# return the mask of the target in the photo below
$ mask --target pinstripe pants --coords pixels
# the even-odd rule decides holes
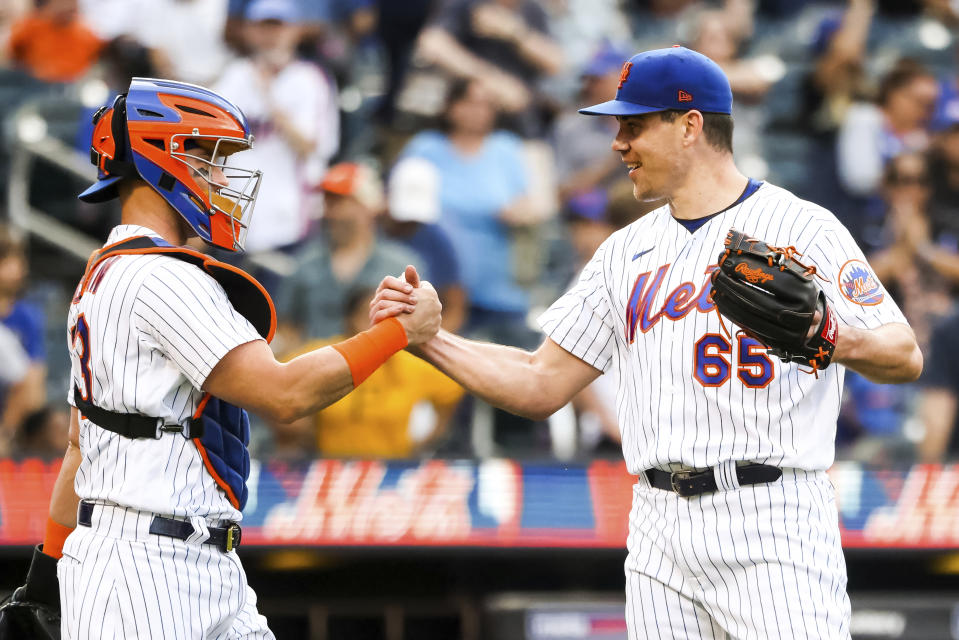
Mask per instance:
[[[151,515],[130,509],[96,506],[91,527],[79,526],[67,537],[58,567],[62,612],[61,635],[64,640],[111,639],[222,640],[274,640],[265,618],[256,611],[256,596],[247,583],[245,573],[235,552],[225,553],[209,544],[192,544],[173,538],[148,533]]]
[[[803,639],[848,640],[850,607],[846,591],[846,569],[841,547],[833,488],[825,473],[786,469],[782,480],[684,499],[675,493],[650,487],[643,473],[634,487],[625,571],[627,586],[627,621],[630,639],[689,639],[786,640]]]

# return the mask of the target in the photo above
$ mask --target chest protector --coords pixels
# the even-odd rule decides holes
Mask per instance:
[[[248,448],[250,433],[247,411],[205,393],[190,421],[187,435],[196,446],[207,470],[235,508],[243,510],[248,496],[246,484],[251,469]],[[267,342],[271,341],[276,327],[276,319],[273,304],[267,292],[252,276],[237,268],[190,249],[172,245],[158,238],[146,236],[136,236],[105,247],[91,256],[75,300],[79,300],[86,290],[90,278],[102,260],[119,255],[161,254],[184,261],[199,267],[223,287],[233,307],[246,318]],[[79,389],[74,386],[74,403],[85,417],[100,427],[129,438],[157,438],[158,418],[136,414],[126,414],[103,409],[84,399]],[[183,425],[162,425],[160,431],[184,432]]]

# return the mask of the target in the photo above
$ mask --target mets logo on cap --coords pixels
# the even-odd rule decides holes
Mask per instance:
[[[865,306],[877,305],[883,301],[884,295],[881,285],[866,263],[857,259],[846,261],[840,270],[838,280],[838,286],[843,296],[854,303]]]
[[[633,63],[629,61],[626,61],[623,66],[621,72],[617,89],[621,89],[629,77]]]

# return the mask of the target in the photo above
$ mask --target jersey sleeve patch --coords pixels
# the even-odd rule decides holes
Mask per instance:
[[[871,306],[880,304],[883,300],[885,295],[881,284],[868,265],[863,260],[853,259],[846,262],[840,269],[837,282],[841,293],[845,298],[854,303],[863,306]]]

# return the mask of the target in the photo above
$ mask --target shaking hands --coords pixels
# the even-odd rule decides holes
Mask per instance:
[[[440,328],[442,307],[436,291],[428,281],[421,281],[415,267],[408,265],[402,277],[387,276],[382,280],[370,305],[369,317],[372,326],[390,317],[396,317],[405,329],[409,345],[415,345],[425,343],[435,336]]]

